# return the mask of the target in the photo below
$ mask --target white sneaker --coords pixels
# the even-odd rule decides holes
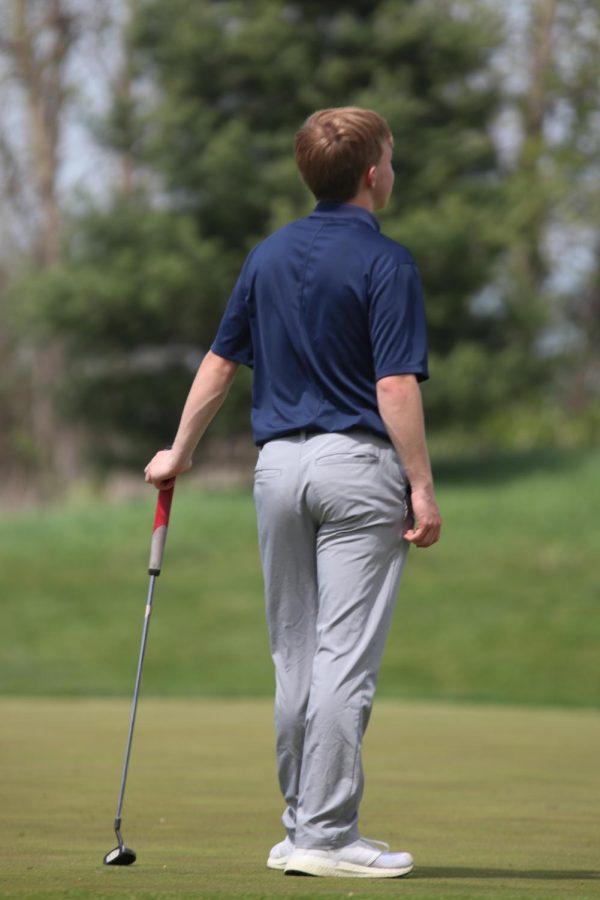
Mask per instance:
[[[267,862],[267,866],[270,868],[280,870],[284,870],[288,862],[290,856],[294,850],[294,845],[290,839],[287,836],[284,840],[278,843],[271,848]]]
[[[409,874],[413,868],[413,857],[407,852],[391,853],[387,844],[361,838],[351,844],[337,850],[301,849],[296,847],[290,855],[284,870],[286,875],[309,875],[327,877],[390,878],[396,878]]]

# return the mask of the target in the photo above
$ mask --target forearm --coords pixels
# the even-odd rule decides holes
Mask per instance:
[[[173,486],[176,477],[190,469],[192,465],[192,455],[201,437],[223,402],[238,368],[238,364],[220,357],[209,351],[200,365],[183,409],[178,430],[171,449],[159,451],[145,467],[145,480],[160,490],[168,489]]]
[[[238,364],[218,356],[210,351],[204,357],[193,382],[183,409],[178,429],[173,444],[173,450],[180,459],[185,460],[190,459],[199,441],[225,399],[237,370]]]
[[[399,456],[413,491],[433,492],[433,481],[426,439],[421,393],[418,383],[414,375],[399,375],[380,379],[377,384],[377,397],[379,410],[391,440]]]
[[[412,509],[414,516],[414,525],[404,532],[404,538],[419,547],[429,547],[439,539],[442,522],[434,495],[432,474],[427,446],[420,388],[414,375],[399,375],[380,379],[377,384],[377,397],[379,410],[389,435],[399,456],[411,487]]]

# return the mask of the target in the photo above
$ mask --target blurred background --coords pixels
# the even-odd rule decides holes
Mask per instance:
[[[110,619],[133,590],[127,571],[132,558],[143,575],[147,510],[134,505],[106,515],[102,504],[111,484],[130,470],[138,481],[147,458],[172,438],[193,373],[210,343],[245,254],[269,231],[310,210],[313,204],[295,169],[291,143],[302,120],[317,108],[349,104],[373,107],[387,117],[395,137],[396,183],[393,200],[380,218],[384,232],[411,248],[423,275],[430,328],[431,379],[423,389],[431,443],[447,524],[446,550],[412,565],[407,596],[417,603],[397,628],[402,644],[383,684],[420,695],[596,704],[600,696],[597,550],[600,465],[595,454],[600,428],[600,1],[588,0],[354,0],[323,2],[276,0],[0,0],[0,444],[3,565],[0,586],[6,599],[5,655],[8,691],[71,690],[79,677],[83,692],[119,692],[130,687],[114,668],[123,637]],[[235,558],[248,561],[243,590],[237,575],[225,616],[238,623],[261,595],[248,491],[209,502],[211,536],[222,526],[223,550],[194,550],[214,557],[211,602],[198,603],[198,570],[182,574],[192,551],[180,530],[181,625],[189,641],[189,662],[174,629],[156,691],[189,691],[201,637],[231,673],[217,689],[232,693],[257,645],[229,646],[217,634],[232,532],[236,534]],[[199,463],[223,462],[247,475],[253,451],[249,427],[250,374],[243,372],[199,452]],[[97,657],[97,676],[82,677],[79,650],[90,660],[92,622],[112,637]],[[266,642],[260,630],[258,658],[266,661],[248,691],[270,691]],[[100,612],[99,570],[117,573]],[[74,510],[67,504],[78,490],[95,501]],[[182,502],[181,520],[193,531],[198,521]]]
[[[59,492],[76,477],[139,465],[172,436],[190,379],[210,342],[244,256],[268,231],[309,210],[313,204],[295,171],[291,142],[300,123],[315,108],[351,104],[373,106],[388,118],[395,137],[396,186],[393,201],[381,218],[384,231],[411,248],[423,274],[429,315],[433,378],[424,391],[433,446],[450,452],[466,447],[527,450],[541,446],[584,447],[596,442],[600,428],[600,9],[599,0],[361,0],[344,2],[141,0],[2,0],[0,26],[0,228],[0,452],[4,492]],[[248,378],[242,378],[211,434],[222,439],[249,435]]]

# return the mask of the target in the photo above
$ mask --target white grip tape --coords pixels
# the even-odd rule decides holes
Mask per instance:
[[[149,570],[160,571],[163,557],[167,534],[167,525],[162,525],[155,529],[152,535],[149,566]]]

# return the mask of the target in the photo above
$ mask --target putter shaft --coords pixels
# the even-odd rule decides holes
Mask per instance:
[[[137,712],[138,699],[146,647],[154,594],[155,583],[157,575],[151,573],[149,584],[138,663],[135,682],[126,747],[115,820],[114,826],[119,846],[123,847],[123,841],[120,833],[122,810],[131,750],[133,736]]]
[[[148,572],[150,576],[134,690],[117,806],[114,824],[114,828],[118,843],[118,847],[106,854],[103,861],[108,865],[129,865],[136,861],[135,851],[125,847],[121,832],[122,810],[134,731],[141,680],[154,595],[155,581],[161,570],[174,487],[159,491],[153,528]]]

